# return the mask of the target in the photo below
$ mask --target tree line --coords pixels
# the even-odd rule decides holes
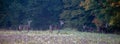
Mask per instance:
[[[118,0],[56,0],[58,1],[54,0],[8,0],[10,1],[6,0],[0,0],[0,27],[3,28],[14,27],[18,27],[18,25],[22,24],[26,24],[28,20],[33,20],[32,24],[31,22],[31,27],[36,28],[42,28],[43,30],[49,28],[49,25],[59,25],[59,20],[63,20],[65,22],[64,27],[77,28],[76,30],[81,31],[99,32],[103,32],[106,33],[110,32],[111,33],[118,32],[120,31],[119,29],[120,25],[119,21],[120,23],[119,17],[120,19],[120,1]]]

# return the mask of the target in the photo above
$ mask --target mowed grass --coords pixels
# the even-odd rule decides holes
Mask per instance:
[[[59,34],[57,32],[59,31],[55,30],[54,29],[53,33],[50,33],[48,29],[48,31],[32,31],[32,30],[28,32],[26,31],[20,31],[22,32],[16,31],[0,31],[0,44],[120,44],[120,35],[111,34],[107,34],[95,33],[84,32],[80,32],[73,30],[69,30],[71,29],[67,28],[63,30],[61,30]]]

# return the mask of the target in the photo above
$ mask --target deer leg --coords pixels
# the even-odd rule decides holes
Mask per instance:
[[[22,30],[22,26],[20,25],[18,29],[20,32]]]

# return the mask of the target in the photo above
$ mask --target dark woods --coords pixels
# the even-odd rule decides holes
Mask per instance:
[[[120,17],[120,1],[118,0],[56,0],[58,1],[54,0],[0,0],[0,28],[3,29],[1,28],[5,28],[12,30],[25,30],[23,29],[30,30],[28,29],[33,30],[46,30],[50,29],[52,32],[53,28],[55,29],[59,28],[57,29],[66,28],[75,28],[75,30],[82,31],[90,32],[107,33],[119,33],[120,31],[120,22],[119,24],[120,20],[119,21]],[[28,21],[31,20],[33,21],[29,24]],[[64,22],[63,24],[61,21],[62,19]]]

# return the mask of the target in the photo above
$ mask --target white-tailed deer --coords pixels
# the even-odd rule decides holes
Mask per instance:
[[[30,27],[32,21],[31,20],[27,21],[27,24],[23,25],[25,24],[20,24],[19,27],[19,31],[24,30],[25,30],[29,31]]]
[[[51,34],[53,31],[53,26],[51,25],[49,25],[49,30]]]
[[[60,23],[60,29],[58,29],[58,32],[56,33],[60,33],[60,30],[61,29],[63,28],[64,22],[65,21],[60,20],[59,24]]]

